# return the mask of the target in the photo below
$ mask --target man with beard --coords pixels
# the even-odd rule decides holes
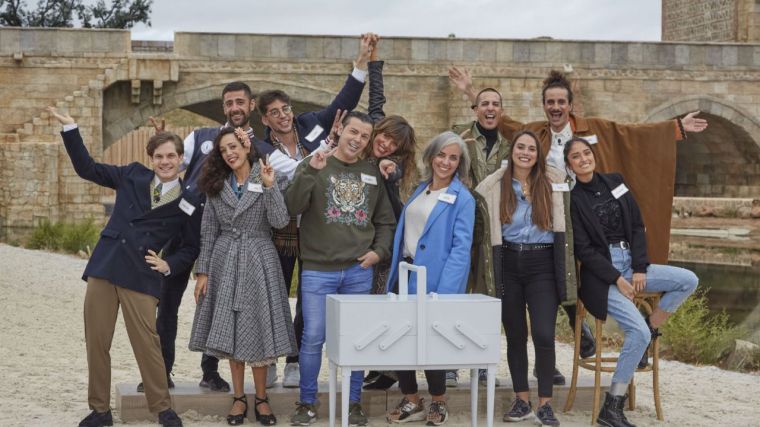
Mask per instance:
[[[245,83],[237,81],[227,84],[222,91],[223,111],[227,121],[224,126],[201,128],[195,130],[185,138],[183,161],[181,167],[185,169],[183,183],[185,190],[197,195],[204,202],[206,197],[198,190],[197,182],[204,164],[213,147],[213,141],[222,128],[228,126],[244,128],[257,150],[266,150],[265,144],[254,136],[249,121],[250,115],[256,106],[250,87]],[[175,343],[177,331],[177,316],[182,297],[187,285],[192,268],[192,261],[190,267],[163,280],[157,315],[156,324],[167,374],[169,389],[175,385],[169,376],[172,370],[175,358]],[[218,373],[218,358],[203,354],[201,364],[203,376],[199,386],[214,391],[229,392],[230,386]],[[183,241],[187,239],[199,239],[199,236],[181,236],[172,240],[164,251],[166,256],[171,255],[182,246]],[[163,130],[163,124],[159,125],[151,118],[157,131]],[[139,383],[137,391],[143,392],[143,384]],[[268,377],[268,381],[275,381]]]

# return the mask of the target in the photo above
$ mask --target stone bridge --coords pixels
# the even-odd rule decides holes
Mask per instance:
[[[27,29],[0,28],[0,229],[31,226],[44,219],[73,221],[104,216],[98,188],[76,177],[57,134],[60,128],[42,109],[53,104],[77,118],[87,144],[96,159],[114,141],[147,122],[146,118],[182,107],[219,120],[221,88],[234,79],[248,82],[256,92],[275,87],[288,91],[299,111],[326,105],[343,83],[357,51],[358,38],[351,37],[200,33],[175,33],[173,43],[131,42],[128,30]],[[678,146],[677,194],[687,196],[730,197],[760,197],[760,45],[727,43],[662,43],[537,40],[501,40],[389,38],[381,40],[379,55],[385,60],[386,112],[403,115],[414,125],[423,142],[455,123],[473,119],[466,100],[449,85],[446,69],[451,65],[468,66],[476,77],[476,85],[501,88],[506,113],[522,121],[542,120],[540,84],[550,68],[566,69],[577,83],[576,108],[587,116],[601,116],[622,122],[647,122],[667,119],[698,109],[710,120],[709,130]],[[367,108],[365,93],[359,108]]]

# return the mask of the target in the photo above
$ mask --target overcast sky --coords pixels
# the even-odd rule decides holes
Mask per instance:
[[[172,40],[174,31],[209,32],[347,35],[355,35],[369,31],[385,36],[444,37],[453,32],[459,38],[530,38],[546,36],[558,39],[659,41],[661,34],[661,4],[660,0],[460,0],[247,0],[154,0],[150,27],[140,25],[132,29],[132,38],[138,40]]]

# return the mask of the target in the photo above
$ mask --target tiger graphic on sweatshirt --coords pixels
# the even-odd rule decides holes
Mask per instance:
[[[335,222],[350,225],[366,226],[368,221],[368,209],[369,189],[357,174],[349,173],[342,173],[338,175],[330,175],[329,182],[326,194],[327,204],[325,215],[327,224]]]

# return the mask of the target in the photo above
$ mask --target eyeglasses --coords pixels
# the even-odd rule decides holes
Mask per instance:
[[[288,105],[284,105],[281,109],[273,109],[268,111],[267,114],[268,115],[274,118],[278,118],[282,115],[288,114],[292,112],[292,106]]]

